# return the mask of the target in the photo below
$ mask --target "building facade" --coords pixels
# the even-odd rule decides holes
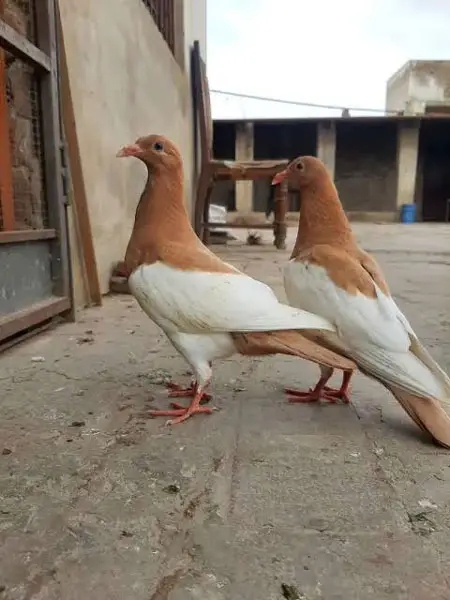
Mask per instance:
[[[299,155],[313,155],[323,160],[335,182],[345,209],[352,219],[382,221],[398,220],[402,204],[416,204],[416,220],[444,221],[448,219],[448,200],[450,196],[450,179],[447,158],[450,154],[450,117],[416,116],[345,117],[316,119],[288,119],[243,121],[222,120],[214,122],[214,154],[221,159],[247,160],[293,158]],[[212,202],[229,208],[228,221],[249,225],[264,221],[271,194],[270,181],[245,182],[219,182],[213,191]],[[295,221],[298,217],[299,203],[298,194],[292,193],[289,202],[289,220]]]
[[[335,182],[345,209],[352,219],[397,220],[402,204],[415,204],[417,220],[446,221],[450,220],[450,171],[447,166],[450,149],[450,61],[438,61],[409,61],[388,79],[386,90],[386,115],[377,117],[355,117],[345,114],[337,118],[230,120],[217,120],[214,125],[214,151],[217,158],[241,160],[293,158],[301,154],[317,156],[325,163]],[[262,222],[270,207],[271,195],[270,183],[265,181],[246,182],[221,182],[214,191],[212,201],[229,209],[229,222],[250,223]],[[290,219],[297,219],[299,206],[298,195],[292,194],[289,201]]]
[[[446,60],[432,61],[426,60],[409,61],[391,76],[387,83],[386,94],[386,110],[390,112],[399,112],[410,115],[431,113],[435,114],[446,113],[450,112],[450,61]]]

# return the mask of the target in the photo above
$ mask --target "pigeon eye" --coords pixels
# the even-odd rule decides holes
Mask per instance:
[[[160,142],[155,142],[153,145],[153,149],[159,152],[163,151],[163,144]]]
[[[303,163],[300,162],[296,164],[296,169],[300,171],[301,171],[305,168],[304,167]]]

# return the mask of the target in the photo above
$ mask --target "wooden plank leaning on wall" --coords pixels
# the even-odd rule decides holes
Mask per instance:
[[[88,305],[102,305],[102,300],[93,240],[86,192],[82,168],[74,110],[70,86],[63,32],[59,10],[57,10],[57,25],[59,32],[60,47],[61,91],[62,118],[67,145],[71,179],[72,207],[75,229],[81,249],[82,257],[82,268],[88,299]]]

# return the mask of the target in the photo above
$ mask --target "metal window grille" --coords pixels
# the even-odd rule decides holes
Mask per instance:
[[[174,4],[174,0],[142,0],[145,6],[147,7],[163,37],[171,50],[173,54],[175,50]]]
[[[39,94],[39,82],[33,69],[22,61],[5,51],[7,79],[6,88],[8,109],[12,174],[15,225],[15,229],[42,229],[48,226],[48,209],[45,199],[45,185],[43,169],[43,154],[41,125],[40,121],[41,117]]]

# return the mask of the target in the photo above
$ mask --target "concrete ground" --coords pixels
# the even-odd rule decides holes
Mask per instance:
[[[103,308],[85,311],[77,323],[62,325],[4,354],[0,360],[0,600],[320,600],[450,600],[450,452],[432,446],[382,387],[358,375],[353,385],[353,405],[289,406],[282,392],[283,383],[305,387],[316,379],[318,368],[293,358],[277,357],[255,360],[236,357],[215,366],[213,390],[219,413],[194,418],[177,428],[163,428],[163,420],[143,419],[146,408],[166,405],[164,382],[169,377],[188,381],[185,364],[129,296],[106,297]],[[420,336],[445,369],[450,370],[450,228],[444,226],[354,225],[364,247],[375,252],[385,270],[395,295]],[[222,256],[270,284],[282,295],[280,270],[289,252],[277,252],[269,243],[260,247],[215,247]]]

